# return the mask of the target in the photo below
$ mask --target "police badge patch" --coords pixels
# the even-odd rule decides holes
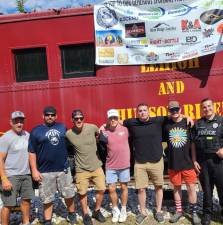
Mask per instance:
[[[111,8],[106,7],[102,7],[98,9],[97,16],[96,15],[98,25],[104,28],[109,28],[117,24],[118,23],[118,19],[116,14],[115,11],[110,9]]]
[[[213,123],[213,128],[217,128],[219,126],[218,123]]]

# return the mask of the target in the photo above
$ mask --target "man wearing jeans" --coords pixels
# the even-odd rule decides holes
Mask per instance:
[[[68,215],[67,219],[70,223],[72,225],[76,224],[76,218],[74,206],[74,187],[70,169],[68,166],[67,151],[65,141],[65,137],[66,129],[64,125],[56,122],[57,116],[56,109],[52,106],[47,106],[43,111],[43,117],[44,123],[38,126],[33,129],[30,135],[29,144],[29,158],[32,172],[32,176],[35,181],[39,182],[39,189],[40,197],[44,205],[44,225],[51,225],[52,214],[53,210],[53,202],[56,191],[60,192],[64,198],[68,209]]]
[[[118,111],[114,109],[110,109],[107,113],[108,121],[107,126],[100,128],[102,129],[99,140],[105,143],[107,147],[106,168],[106,182],[109,186],[109,191],[113,209],[112,210],[113,217],[112,218],[112,222],[125,222],[127,218],[126,206],[128,198],[128,190],[127,183],[130,179],[130,151],[128,141],[129,133],[128,135],[128,130],[125,126],[120,125],[118,121],[119,115]],[[121,197],[121,202],[122,206],[120,211],[118,207],[118,197],[116,191],[116,184],[119,180],[122,192]]]
[[[20,111],[16,111],[11,114],[10,123],[11,129],[3,135],[0,139],[0,165],[1,187],[2,192],[1,197],[3,202],[2,215],[2,225],[9,225],[9,217],[11,208],[17,204],[17,194],[22,198],[21,209],[23,217],[21,222],[25,225],[31,224],[29,222],[30,200],[34,196],[34,192],[32,186],[32,182],[29,165],[28,156],[28,145],[29,133],[23,130],[24,123],[25,117],[24,113]]]

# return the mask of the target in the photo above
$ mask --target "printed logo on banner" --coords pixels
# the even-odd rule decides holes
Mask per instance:
[[[178,60],[177,59],[179,58],[180,54],[176,52],[167,52],[166,54],[165,52],[166,59],[165,57],[166,61]]]
[[[125,17],[120,17],[119,20],[121,22],[127,22],[132,21],[136,21],[140,18],[133,16],[123,16]]]
[[[176,27],[172,26],[168,25],[170,24],[163,23],[160,23],[156,24],[152,29],[151,27],[150,32],[164,32],[164,31],[166,32],[171,31],[175,31],[176,29]]]
[[[159,58],[159,56],[154,52],[149,52],[146,56],[146,60],[150,62],[153,61],[157,61]]]
[[[117,24],[118,23],[118,19],[116,14],[115,11],[107,7],[102,7],[98,9],[96,17],[98,25],[104,28],[110,28]]]
[[[120,30],[99,30],[101,31],[96,31],[96,45],[102,47],[110,47],[110,46],[114,47],[118,47],[123,45],[122,38],[121,39],[122,33],[122,31]]]
[[[128,53],[119,53],[117,56],[117,60],[119,64],[127,64],[129,62],[129,58]]]
[[[192,45],[200,43],[202,41],[198,41],[198,37],[196,36],[186,36],[185,39],[185,43],[180,43],[183,45]]]
[[[156,45],[158,47],[171,46],[175,45],[179,43],[179,38],[177,37],[175,38],[170,38],[160,39],[162,38],[158,39],[150,39],[150,44],[152,45]]]
[[[148,39],[139,39],[141,40],[133,39],[125,39],[125,42],[124,42],[127,48],[130,48],[134,46],[134,47],[138,47],[137,46],[141,48],[144,47],[148,47],[148,41],[149,43]]]
[[[98,56],[102,58],[105,57],[114,57],[114,48],[99,48],[98,51]]]
[[[139,22],[141,23],[137,23],[125,24],[125,37],[128,38],[134,38],[145,37],[146,35],[145,27],[145,23],[143,22]]]
[[[130,56],[137,62],[144,62],[145,58],[145,55],[142,53],[136,53]]]
[[[140,16],[140,18],[145,19],[158,19],[163,16],[165,15],[165,9],[164,9],[160,7],[156,7],[158,8],[153,8],[148,10],[145,12],[140,12],[139,11],[138,16]]]
[[[201,31],[201,29],[200,20],[198,19],[193,20],[195,21],[184,19],[186,20],[181,20],[181,27],[183,32],[199,31]]]
[[[190,51],[192,52],[187,52],[183,53],[182,59],[188,59],[192,58],[197,57],[199,56],[198,51]]]
[[[174,9],[168,10],[167,14],[175,17],[180,16],[182,16],[188,14],[191,10],[196,9],[197,9],[197,6],[191,7],[190,6],[185,4],[183,4],[176,6]]]
[[[214,30],[215,29],[211,28],[206,29],[206,27],[202,33],[204,38],[208,38],[212,36],[214,32]]]
[[[217,31],[219,34],[223,34],[223,23],[219,24],[217,27]]]
[[[207,44],[203,46],[205,47],[201,50],[202,52],[203,53],[212,52],[216,50],[217,46],[215,43],[210,43],[212,44]]]

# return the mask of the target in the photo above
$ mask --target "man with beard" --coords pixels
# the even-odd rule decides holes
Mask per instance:
[[[74,205],[74,186],[72,182],[72,178],[70,170],[68,166],[67,151],[65,140],[65,136],[66,130],[65,126],[61,123],[56,123],[57,115],[56,109],[52,106],[44,107],[43,113],[43,117],[44,123],[34,128],[33,129],[30,135],[29,144],[29,158],[32,174],[33,179],[39,183],[39,189],[40,197],[44,205],[44,225],[51,225],[52,214],[53,210],[53,202],[56,191],[60,192],[64,198],[67,206],[68,211],[68,215],[67,219],[72,225],[76,224],[76,217]]]
[[[201,221],[202,225],[211,225],[211,217],[213,209],[213,205],[212,201],[214,185],[216,186],[221,207],[223,207],[223,157],[223,117],[216,115],[214,111],[214,105],[212,100],[208,98],[201,101],[201,110],[204,116],[196,122],[194,127],[193,134],[193,139],[194,143],[192,146],[196,152],[193,156],[194,166],[199,175],[200,182],[204,193],[203,204],[203,216]],[[222,213],[223,216],[223,210]]]
[[[3,203],[2,216],[2,225],[9,225],[9,220],[10,212],[12,207],[16,206],[17,202],[17,194],[22,198],[21,206],[22,215],[22,223],[25,225],[30,224],[29,221],[30,201],[33,196],[34,198],[34,192],[32,186],[32,181],[29,164],[28,157],[28,145],[29,133],[23,130],[25,120],[25,116],[23,112],[19,111],[14,111],[11,115],[10,121],[11,129],[4,134],[0,139],[0,165],[1,187],[1,195]]]

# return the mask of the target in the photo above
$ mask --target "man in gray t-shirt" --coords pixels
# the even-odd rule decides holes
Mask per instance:
[[[16,206],[16,200],[18,195],[22,198],[21,207],[23,218],[23,224],[29,224],[30,199],[34,196],[34,191],[33,191],[28,158],[28,145],[29,133],[23,130],[24,123],[25,117],[24,113],[20,111],[16,111],[11,114],[10,121],[11,129],[4,134],[0,139],[0,168],[1,186],[3,206],[2,213],[2,224],[9,224],[9,217],[10,211],[12,207]]]

